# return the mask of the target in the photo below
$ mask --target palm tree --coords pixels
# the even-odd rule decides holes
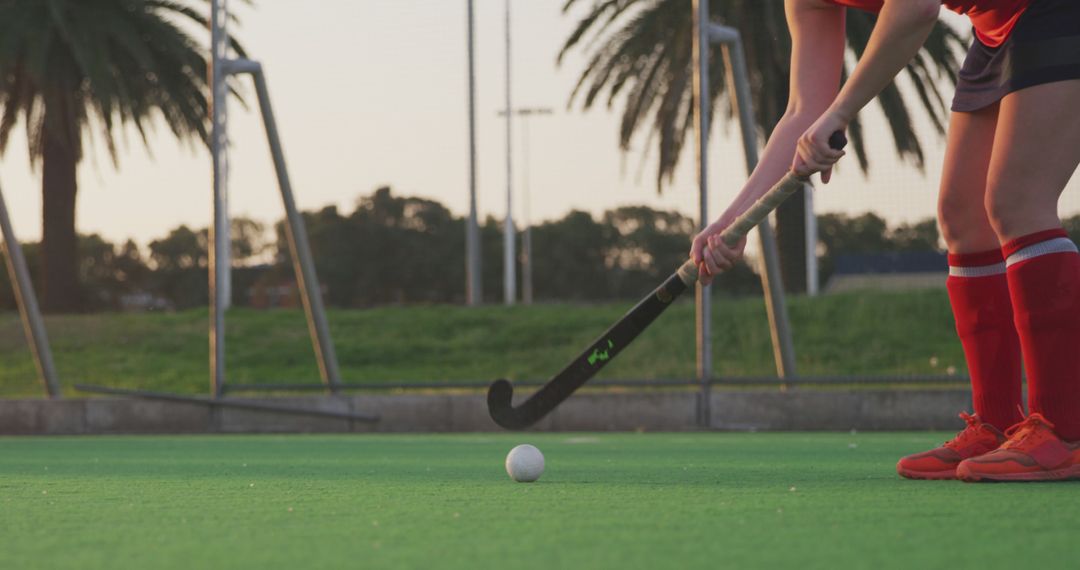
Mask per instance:
[[[687,138],[694,125],[691,58],[692,12],[691,0],[596,0],[568,37],[558,57],[560,64],[567,53],[576,48],[588,52],[589,59],[570,98],[570,105],[579,100],[586,110],[602,101],[610,108],[620,101],[623,106],[620,133],[620,146],[626,151],[636,133],[647,129],[650,141],[655,139],[659,158],[657,187],[660,192],[671,179]],[[762,135],[768,138],[787,106],[791,45],[781,0],[711,0],[710,18],[739,29],[743,38],[755,108],[755,122]],[[939,23],[922,49],[905,71],[918,102],[912,104],[894,82],[880,94],[877,100],[886,117],[898,156],[922,169],[924,165],[923,145],[913,127],[913,106],[921,107],[939,135],[944,135],[948,106],[940,88],[943,82],[955,85],[960,56],[966,49],[966,40],[952,28]],[[786,288],[790,292],[804,291],[805,257],[804,201],[797,197],[786,202],[778,212],[778,239]],[[709,59],[711,108],[723,101],[721,120],[732,120],[726,90],[725,65],[717,47],[713,47]],[[848,10],[847,40],[856,58],[862,55],[877,17],[858,10]],[[857,118],[850,126],[848,139],[864,173],[869,167],[862,124]],[[565,0],[564,13],[581,3],[577,0]],[[845,77],[851,64],[845,62]]]
[[[187,0],[0,0],[0,153],[4,152],[20,117],[25,126],[31,162],[42,170],[43,222],[41,277],[43,308],[51,312],[70,312],[81,308],[75,221],[78,165],[84,156],[83,134],[95,131],[111,156],[114,166],[119,166],[115,137],[117,130],[132,124],[148,147],[148,130],[158,118],[181,140],[207,143],[209,124],[208,52],[188,31],[206,25],[207,17],[204,0],[196,4]],[[130,215],[117,207],[117,216]]]

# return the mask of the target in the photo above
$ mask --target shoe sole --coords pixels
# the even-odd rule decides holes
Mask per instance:
[[[953,480],[957,479],[957,473],[955,468],[941,471],[916,471],[899,468],[896,470],[900,476],[910,479],[921,480]]]
[[[1063,469],[1044,471],[1013,473],[994,473],[990,474],[973,472],[969,469],[957,469],[957,477],[966,482],[1037,482],[1075,480],[1080,479],[1080,464]]]

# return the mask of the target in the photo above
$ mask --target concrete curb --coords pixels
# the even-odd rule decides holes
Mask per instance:
[[[263,412],[230,408],[212,408],[198,404],[119,398],[66,399],[57,401],[28,399],[0,400],[0,435],[66,435],[159,433],[168,434],[202,433],[469,432],[502,431],[489,419],[483,394],[372,394],[368,395],[259,398],[247,400],[306,409],[377,414],[382,418],[377,423]],[[950,430],[960,427],[957,412],[971,409],[970,392],[956,389],[870,390],[790,390],[716,390],[709,394],[711,408],[710,429],[728,431],[903,430]],[[700,393],[686,391],[586,392],[573,397],[533,428],[537,431],[699,431],[697,415]]]

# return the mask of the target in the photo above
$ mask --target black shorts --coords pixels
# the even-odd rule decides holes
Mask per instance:
[[[1009,38],[1000,46],[992,48],[975,39],[960,70],[956,91],[952,104],[952,111],[972,112],[996,103],[1008,94],[1032,86],[1061,81],[1080,79],[1080,0],[1034,0],[1018,20]]]

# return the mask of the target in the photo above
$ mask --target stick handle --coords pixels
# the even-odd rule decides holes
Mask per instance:
[[[721,233],[721,239],[729,247],[734,247],[754,228],[767,218],[769,214],[788,198],[808,182],[808,178],[803,178],[789,172],[783,179],[774,186],[745,211]]]
[[[767,216],[789,197],[802,187],[809,181],[809,177],[801,177],[790,171],[782,179],[745,211],[721,233],[721,239],[728,247],[733,247],[755,227],[759,225]],[[698,278],[698,268],[693,259],[688,259],[679,269],[677,273],[687,286],[692,285]],[[840,150],[846,146],[847,140],[842,131],[836,131],[829,139],[829,144],[833,149]]]
[[[789,172],[784,178],[760,198],[721,233],[721,238],[726,245],[733,247],[758,225],[774,210],[789,197],[803,186],[809,180]],[[693,284],[698,278],[698,267],[693,259],[689,259],[679,268],[678,273],[683,282],[689,286]]]

